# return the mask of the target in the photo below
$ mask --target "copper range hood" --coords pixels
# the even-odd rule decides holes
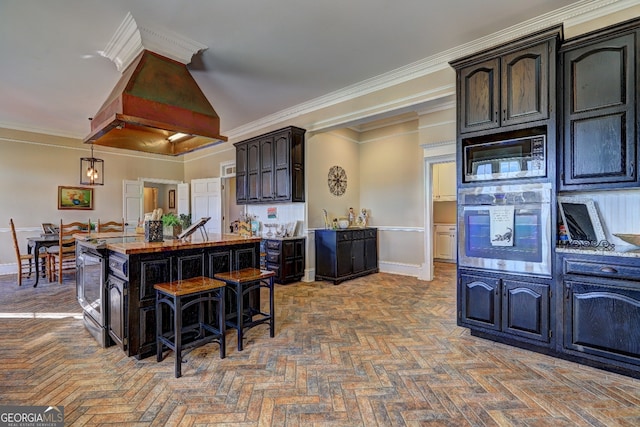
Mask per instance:
[[[201,90],[184,64],[149,51],[145,49],[124,72],[120,80],[98,112],[91,120],[91,134],[84,139],[85,143],[158,154],[176,156],[225,141],[227,137],[220,135],[220,122],[219,117]],[[178,133],[186,135],[181,138],[172,140],[168,139]]]

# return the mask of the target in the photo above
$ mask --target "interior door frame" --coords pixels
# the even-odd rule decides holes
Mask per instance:
[[[140,183],[142,189],[144,189],[146,183],[150,183],[172,185],[176,185],[177,188],[179,184],[184,184],[184,181],[168,179],[154,178],[138,177],[137,179],[131,180],[123,180],[123,182],[132,181],[136,181]],[[141,200],[139,209],[140,211],[139,215],[139,219],[142,220],[144,214],[143,203],[143,195],[141,195]]]
[[[433,228],[434,224],[433,217],[433,174],[434,170],[433,165],[441,163],[456,162],[456,140],[447,141],[422,145],[424,161],[425,202],[424,219],[424,250],[425,258],[420,279],[428,281],[432,281],[434,277],[433,266],[434,253],[433,252]]]

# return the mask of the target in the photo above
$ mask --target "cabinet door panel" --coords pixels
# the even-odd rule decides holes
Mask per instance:
[[[378,251],[377,242],[377,238],[374,234],[374,237],[369,237],[365,239],[365,270],[374,270],[378,268],[378,260],[377,249]]]
[[[569,56],[573,70],[572,75],[574,80],[571,85],[574,95],[570,101],[572,114],[600,108],[625,104],[626,85],[625,76],[626,69],[625,64],[625,56],[626,52],[623,46],[613,48],[603,45]],[[605,75],[609,78],[601,78]]]
[[[502,316],[503,324],[503,331],[533,339],[545,341],[549,340],[550,303],[549,294],[549,285],[505,280],[503,283],[503,312]]]
[[[460,98],[459,102],[460,110],[460,120],[461,132],[465,132],[493,128],[499,126],[498,114],[499,108],[499,59],[497,58],[485,62],[467,67],[460,71]]]
[[[607,40],[593,43],[563,53],[564,90],[563,94],[564,126],[563,160],[560,188],[566,190],[578,187],[585,189],[626,187],[638,185],[637,167],[638,145],[636,130],[636,89],[635,78],[636,66],[634,33]]]
[[[109,335],[122,350],[127,350],[126,337],[127,339],[127,313],[128,305],[125,294],[127,286],[126,282],[110,275],[108,279],[107,286],[109,297],[108,328]]]
[[[582,352],[599,355],[640,365],[640,303],[640,288],[636,283],[632,288],[627,282],[619,281],[611,282],[613,286],[589,281],[581,281],[567,280],[564,285],[567,293],[565,303],[565,347]],[[614,286],[617,282],[621,286]]]
[[[290,170],[290,160],[291,152],[290,145],[291,132],[288,131],[280,135],[275,136],[274,145],[274,184],[275,198],[280,199],[289,199],[291,195],[290,190],[291,175]]]
[[[352,272],[357,273],[361,272],[365,270],[365,243],[364,239],[360,238],[352,241]]]
[[[155,353],[156,347],[156,324],[155,305],[139,309],[139,329],[136,334],[139,338],[138,354],[148,354]],[[168,310],[166,306],[167,312],[163,312],[163,320],[167,318],[167,324],[162,326],[168,329],[169,327],[168,322],[170,318]]]
[[[220,251],[222,252],[210,253],[209,256],[209,264],[208,268],[209,272],[209,277],[213,277],[216,273],[227,272],[231,270],[231,263],[232,251]]]
[[[247,146],[246,144],[236,145],[236,199],[237,203],[242,203],[246,201],[247,197]]]
[[[461,296],[461,321],[466,324],[480,326],[491,329],[499,330],[501,326],[500,317],[500,280],[496,278],[474,276],[468,275],[461,275],[460,285],[461,284],[460,294]]]
[[[259,144],[260,146],[260,172],[261,190],[260,197],[264,200],[269,200],[274,198],[274,162],[273,149],[274,151],[273,137],[268,137],[260,140]]]
[[[502,58],[502,125],[545,119],[549,117],[548,70],[548,42],[519,52],[506,55]]]
[[[171,258],[165,258],[167,259],[155,260],[141,261],[141,274],[139,299],[141,303],[144,302],[151,303],[155,301],[155,290],[153,287],[155,284],[167,282],[171,281],[172,275],[170,262]]]
[[[180,256],[176,258],[177,266],[176,264],[177,276],[177,280],[183,280],[199,276],[205,276],[204,268],[205,264],[204,259],[204,253],[200,253],[198,254],[188,255],[184,256]]]
[[[631,154],[625,133],[625,117],[621,114],[583,119],[574,121],[573,126],[573,140],[571,165],[573,166],[570,176],[573,181],[597,177],[598,181],[609,180],[616,180],[627,175],[627,171],[625,159]]]
[[[341,240],[337,242],[336,247],[337,277],[347,275],[352,273],[352,240]]]
[[[251,141],[247,147],[247,200],[252,201],[257,201],[260,197],[260,168],[259,145],[258,141]]]

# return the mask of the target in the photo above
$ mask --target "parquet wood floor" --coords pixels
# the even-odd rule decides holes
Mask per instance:
[[[215,343],[187,352],[180,379],[174,378],[172,353],[160,364],[152,357],[140,361],[126,357],[118,347],[100,348],[82,326],[72,277],[66,277],[64,284],[41,282],[38,288],[31,287],[28,280],[19,288],[14,276],[0,276],[0,405],[64,405],[66,425],[83,426],[113,425],[248,426],[640,426],[640,384],[638,380],[473,337],[455,322],[455,265],[436,264],[436,281],[426,283],[412,278],[381,273],[334,285],[327,282],[299,283],[276,287],[276,337],[270,339],[267,326],[249,330],[244,351],[236,352],[235,334],[228,334],[227,358],[220,361]]]

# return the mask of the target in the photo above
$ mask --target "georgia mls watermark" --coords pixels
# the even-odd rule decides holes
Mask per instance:
[[[0,405],[0,427],[64,427],[64,406],[4,406]]]

